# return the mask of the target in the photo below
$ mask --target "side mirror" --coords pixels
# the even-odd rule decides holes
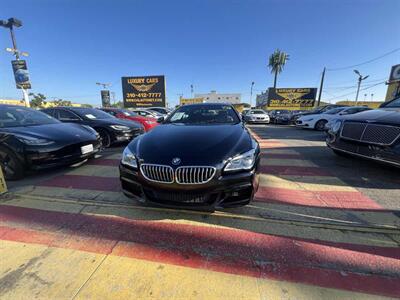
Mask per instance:
[[[165,119],[164,117],[159,117],[157,120],[158,123],[163,123]]]

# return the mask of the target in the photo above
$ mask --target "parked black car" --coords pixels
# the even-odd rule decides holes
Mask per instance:
[[[118,119],[111,115],[98,109],[91,108],[71,107],[57,107],[53,108],[43,109],[42,111],[55,118],[63,122],[75,123],[89,126],[96,130],[100,135],[103,147],[109,147],[110,145],[115,143],[129,141],[140,134],[144,133],[144,129],[142,125],[136,122]]]
[[[146,134],[135,139],[125,148],[120,166],[120,175],[123,191],[129,196],[138,197],[139,201],[153,203],[164,206],[210,209],[239,206],[249,204],[258,188],[258,168],[260,157],[260,149],[258,144],[252,137],[242,122],[238,114],[232,106],[227,104],[193,104],[182,106],[175,111],[161,124]]]
[[[366,111],[349,116],[342,120],[337,120],[328,131],[327,144],[336,154],[348,154],[386,163],[400,167],[400,97],[381,105],[380,109]]]
[[[276,119],[278,116],[290,113],[290,111],[288,110],[272,110],[268,112],[268,113],[270,117],[270,123],[274,124],[276,123]]]
[[[5,178],[9,180],[14,180],[22,178],[27,170],[32,169],[40,169],[77,163],[92,157],[99,151],[101,145],[100,138],[96,131],[90,127],[77,124],[64,124],[44,113],[20,106],[0,105],[0,166],[5,174]]]

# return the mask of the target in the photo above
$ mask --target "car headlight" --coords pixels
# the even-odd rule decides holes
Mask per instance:
[[[341,120],[337,120],[333,125],[331,128],[331,131],[335,133],[336,133],[340,130],[342,123],[342,121]]]
[[[29,136],[23,135],[15,135],[17,136],[15,137],[23,143],[28,145],[41,146],[50,145],[55,143],[54,141],[41,138],[37,138]]]
[[[146,124],[151,125],[152,125],[157,123],[154,121],[147,121],[149,120],[145,121]]]
[[[256,155],[256,149],[253,149],[249,151],[239,155],[231,159],[227,164],[224,169],[224,171],[230,171],[247,170],[251,170],[253,167],[255,163]]]
[[[129,166],[133,168],[137,168],[138,167],[136,158],[134,154],[132,153],[128,147],[126,147],[123,152],[122,157],[121,163],[124,165],[125,165]]]
[[[304,119],[301,121],[307,122],[312,121],[315,119],[313,118],[309,118],[308,119]]]
[[[130,128],[126,126],[120,125],[110,125],[110,126],[112,129],[120,131],[129,130]]]

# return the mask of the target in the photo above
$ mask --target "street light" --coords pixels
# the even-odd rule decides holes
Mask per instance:
[[[255,81],[251,82],[251,86],[250,101],[250,109],[252,106],[252,99],[253,89],[255,82],[253,82]]]
[[[361,84],[361,82],[369,77],[369,75],[365,76],[362,76],[360,72],[358,70],[354,70],[354,74],[355,72],[358,76],[358,83],[356,96],[355,103],[357,105],[359,93],[360,88]]]
[[[15,36],[13,28],[15,27],[18,28],[22,26],[22,21],[16,18],[10,18],[7,20],[0,20],[0,26],[9,29],[10,31],[13,47],[14,48],[6,48],[6,51],[10,52],[14,55],[17,61],[20,59],[20,53],[22,56],[26,56],[30,55],[26,52],[21,52],[18,50]],[[29,96],[27,92],[24,88],[21,88],[24,97],[25,103],[27,107],[30,107],[29,98]]]

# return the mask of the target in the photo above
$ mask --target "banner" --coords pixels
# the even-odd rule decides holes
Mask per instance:
[[[101,90],[102,107],[110,107],[110,91],[108,90]]]
[[[25,60],[13,60],[12,62],[12,66],[16,83],[17,90],[18,89],[31,89],[31,84],[29,78],[29,73],[27,69],[27,65]]]
[[[200,97],[198,98],[180,98],[180,105],[191,104],[202,103],[204,102],[204,98]]]
[[[305,109],[310,108],[314,106],[317,92],[317,88],[269,88],[268,93],[268,109]]]
[[[145,107],[165,107],[166,105],[165,101],[166,97],[165,86],[165,77],[162,75],[158,76],[152,76],[130,77],[122,77],[122,83],[123,97],[124,107],[128,108]]]

